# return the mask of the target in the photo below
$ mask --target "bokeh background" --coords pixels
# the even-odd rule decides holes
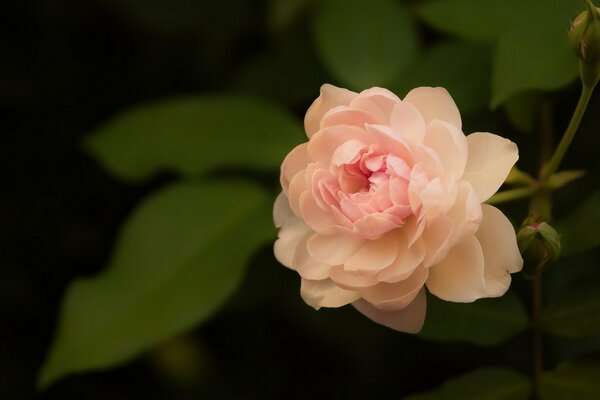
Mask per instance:
[[[84,139],[120,112],[147,102],[187,95],[243,95],[269,102],[292,116],[300,128],[303,114],[325,81],[357,90],[384,84],[401,96],[417,85],[447,85],[463,113],[465,131],[494,131],[517,142],[521,151],[520,169],[534,173],[540,157],[539,130],[544,130],[557,140],[567,123],[579,92],[575,62],[564,39],[553,41],[555,31],[566,37],[569,22],[583,6],[579,1],[570,2],[558,18],[529,18],[529,24],[505,35],[502,31],[515,16],[494,9],[493,2],[437,1],[451,6],[428,9],[430,1],[382,1],[395,12],[378,15],[400,18],[397,27],[382,33],[364,3],[308,0],[86,0],[31,0],[0,3],[0,162],[4,174],[0,210],[0,399],[191,399],[400,398],[437,387],[446,380],[482,366],[508,367],[527,376],[530,369],[530,334],[518,316],[502,339],[485,340],[496,329],[492,320],[479,324],[475,339],[441,329],[427,337],[400,334],[374,324],[350,308],[314,311],[300,300],[298,276],[275,262],[271,242],[265,241],[251,256],[240,285],[216,312],[193,328],[162,341],[133,359],[108,369],[87,371],[65,377],[39,393],[34,384],[54,338],[63,294],[71,280],[103,272],[123,221],[148,194],[180,178],[177,171],[161,171],[145,180],[124,180],[107,171],[97,154],[85,149]],[[585,309],[573,319],[592,318],[587,332],[544,337],[547,370],[583,355],[598,362],[600,301],[590,294],[600,285],[597,242],[598,205],[600,96],[594,96],[564,168],[587,169],[587,175],[556,194],[555,214],[559,220],[585,203],[575,228],[590,243],[581,252],[565,257],[545,274],[545,303],[588,282]],[[211,179],[240,175],[276,194],[277,168],[256,169],[233,166],[209,172]],[[517,275],[511,292],[526,317],[529,299],[529,283]],[[526,200],[501,206],[517,226],[527,215]],[[526,47],[529,40],[535,47],[550,48],[539,57]],[[456,325],[478,324],[456,313]],[[457,17],[459,2],[469,10],[464,21]],[[530,1],[543,8],[560,2]],[[294,136],[288,142],[299,143],[303,138]]]

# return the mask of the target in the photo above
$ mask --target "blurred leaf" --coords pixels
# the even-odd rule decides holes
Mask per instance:
[[[573,55],[567,39],[566,28],[569,24],[566,16],[564,24],[531,25],[525,24],[509,31],[500,38],[494,59],[492,79],[492,93],[491,106],[496,107],[504,102],[517,93],[527,90],[553,90],[563,87],[577,76],[577,58]]]
[[[144,179],[163,169],[174,170],[183,174],[199,174],[225,166],[249,166],[265,169],[277,169],[286,153],[302,140],[302,132],[299,122],[283,110],[273,105],[256,99],[232,97],[214,96],[180,98],[152,103],[127,110],[96,130],[86,141],[87,148],[96,156],[109,171],[121,178],[135,180]]]
[[[321,84],[326,81],[327,74],[322,65],[311,42],[302,37],[292,36],[281,42],[282,45],[251,59],[242,65],[231,86],[232,90],[260,96],[288,105],[305,108],[318,96]]]
[[[293,23],[296,18],[305,10],[309,3],[314,0],[269,0],[268,5],[268,19],[269,27],[275,31],[279,31],[283,30]]]
[[[392,0],[373,0],[368,2],[361,0],[326,0],[320,3],[314,27],[314,33],[317,47],[326,66],[345,84],[353,89],[360,90],[377,85],[382,85],[392,80],[403,69],[407,66],[416,54],[417,40],[414,26],[406,10],[399,2]]]
[[[554,370],[544,372],[540,378],[540,398],[543,400],[562,400],[566,399],[589,400],[594,400],[598,399],[600,392],[600,364],[566,362],[560,365]]]
[[[219,33],[223,36],[231,36],[237,34],[244,25],[248,25],[251,20],[251,4],[244,0],[221,0],[217,2],[201,2],[194,0],[100,0],[105,6],[109,7],[121,15],[127,17],[141,27],[150,31],[166,34],[194,33]],[[213,39],[222,40],[214,34]]]
[[[403,96],[413,88],[421,86],[442,86],[448,90],[460,109],[462,115],[486,109],[490,93],[491,83],[489,73],[491,66],[491,51],[489,46],[464,42],[446,42],[433,46],[405,71],[401,73],[399,79],[390,86],[398,95]]]
[[[492,0],[437,0],[428,2],[423,6],[419,8],[419,14],[426,23],[439,30],[448,33],[467,39],[489,41],[497,39],[502,34],[530,14],[533,8],[531,0],[506,0],[502,1]]]
[[[555,297],[542,312],[542,321],[544,329],[549,332],[559,336],[578,338],[591,336],[600,335],[600,283],[596,280],[586,280],[577,282],[571,285]]]
[[[450,341],[463,340],[483,346],[487,346],[499,344],[515,334],[527,328],[528,324],[527,315],[518,297],[511,292],[507,292],[503,297],[490,299],[481,299],[471,303],[455,303],[443,301],[434,296],[428,296],[427,313],[425,324],[419,335],[427,339]]]
[[[256,247],[273,236],[268,196],[260,188],[248,183],[230,181],[217,183],[184,183],[173,185],[152,195],[137,208],[126,222],[120,234],[111,260],[106,270],[97,277],[78,279],[69,286],[64,297],[57,333],[48,358],[41,371],[38,382],[40,387],[45,387],[57,379],[71,373],[107,367],[129,360],[144,350],[188,329],[209,317],[234,292],[242,277],[247,259]]]
[[[562,254],[565,255],[578,253],[591,249],[600,245],[600,236],[597,229],[600,225],[600,190],[594,192],[588,197],[581,204],[577,205],[574,211],[557,221],[556,226],[561,235],[562,245]]]
[[[407,397],[405,400],[453,400],[466,399],[489,400],[526,400],[530,398],[531,386],[529,379],[521,374],[506,368],[496,367],[484,367],[448,380],[440,387],[431,391]]]
[[[507,117],[515,128],[517,128],[520,132],[530,134],[534,132],[536,125],[536,121],[538,117],[538,112],[541,100],[540,92],[534,91],[525,91],[509,98],[504,104]]]

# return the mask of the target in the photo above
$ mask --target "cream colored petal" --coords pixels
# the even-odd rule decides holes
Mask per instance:
[[[418,333],[421,329],[425,320],[426,308],[426,298],[425,291],[422,289],[411,303],[404,309],[396,311],[383,311],[378,309],[363,299],[357,301],[352,304],[357,310],[375,322],[400,332],[411,333]]]
[[[331,268],[329,275],[330,279],[334,281],[341,288],[349,290],[356,290],[378,284],[377,276],[371,275],[354,271],[348,271],[344,270],[343,266],[335,266]]]
[[[389,126],[381,125],[366,125],[367,131],[371,136],[373,141],[377,142],[377,150],[382,153],[391,154],[395,155],[399,157],[409,164],[412,164],[414,157],[410,148],[410,147],[404,138],[397,132]]]
[[[364,128],[365,124],[372,124],[377,122],[373,116],[366,111],[346,106],[338,106],[329,110],[322,118],[320,124],[320,129],[337,125],[349,125]]]
[[[482,218],[482,206],[479,201],[479,198],[470,184],[464,180],[458,183],[457,197],[454,204],[446,215],[454,221],[455,227],[454,237],[457,242],[466,237],[474,234],[479,228]]]
[[[500,187],[504,182],[510,171],[513,166],[519,158],[517,145],[508,139],[489,133],[476,132],[467,136],[468,148],[468,159],[462,179],[470,182],[477,194],[481,202],[483,202],[493,195]]]
[[[322,262],[332,265],[339,265],[343,264],[361,248],[365,240],[350,235],[340,234],[324,235],[316,233],[307,241],[307,248],[310,254],[316,259]]]
[[[418,109],[413,104],[403,101],[402,102],[396,103],[390,117],[390,124],[391,128],[398,132],[400,136],[410,144],[422,143],[424,139],[426,127],[423,117]]]
[[[295,217],[290,207],[288,198],[283,191],[277,197],[274,203],[273,212],[273,219],[276,227],[278,228],[282,227],[289,218]]]
[[[321,208],[309,192],[305,192],[300,195],[299,204],[301,215],[305,222],[314,230],[319,233],[328,234],[336,233],[336,229],[338,225],[337,222],[329,211]]]
[[[484,276],[484,259],[481,247],[477,239],[473,236],[464,240],[453,247],[444,259],[429,269],[430,273],[426,285],[430,292],[443,300],[457,302],[472,302],[478,299],[486,296],[486,284]]]
[[[350,104],[352,107],[364,110],[374,117],[378,123],[387,125],[390,121],[390,117],[395,105],[401,102],[400,98],[390,91],[386,89],[378,87],[372,87],[361,92],[354,98]]]
[[[403,239],[402,244],[399,248],[399,252],[397,257],[392,264],[377,274],[378,280],[388,283],[395,283],[406,278],[411,275],[416,268],[421,264],[425,256],[425,247],[422,240],[418,240],[409,248],[407,239]]]
[[[275,257],[280,263],[289,268],[296,269],[294,261],[299,247],[301,246],[305,246],[306,239],[312,234],[312,230],[301,220],[294,217],[288,221],[280,230],[278,234],[278,238],[274,244],[274,251]]]
[[[493,206],[482,204],[483,214],[482,222],[479,229],[475,235],[479,242],[482,248],[484,259],[484,277],[486,284],[486,297],[495,297],[502,296],[506,291],[510,285],[511,279],[510,273],[514,273],[522,270],[523,262],[517,245],[515,232],[513,226],[503,213]]]
[[[312,231],[305,235],[304,235],[302,240],[298,245],[294,254],[293,263],[294,268],[300,275],[303,278],[311,280],[320,280],[327,279],[332,268],[332,264],[324,263],[312,257],[307,248],[307,242],[309,238],[313,236]]]
[[[468,148],[466,139],[464,135],[458,128],[446,122],[438,120],[433,120],[427,127],[424,143],[436,153],[440,160],[446,173],[450,172],[459,178],[463,175],[467,159]]]
[[[420,87],[412,90],[405,96],[404,101],[411,103],[421,112],[426,124],[436,119],[448,122],[460,130],[462,126],[460,113],[454,101],[446,89],[439,87]]]
[[[305,116],[304,123],[306,133],[309,138],[319,130],[320,122],[323,116],[332,108],[342,105],[349,105],[353,98],[357,96],[357,93],[328,84],[323,84],[320,89],[320,95],[312,104],[307,111]]]
[[[426,254],[423,263],[426,268],[434,265],[441,261],[448,253],[454,243],[453,240],[453,234],[455,227],[454,221],[452,221],[448,216],[441,216],[431,222],[430,226],[425,228],[421,236],[426,248]]]
[[[329,279],[321,280],[313,280],[301,279],[301,295],[305,302],[317,310],[322,307],[340,307],[353,302],[357,300],[361,296],[356,292],[343,289],[337,286],[334,282]]]
[[[403,280],[393,283],[388,283],[382,282],[374,286],[358,290],[362,297],[377,308],[384,311],[393,311],[405,308],[411,303],[423,286],[429,274],[429,269],[422,267],[418,267],[410,276]]]
[[[374,274],[390,265],[396,258],[398,254],[398,246],[399,236],[394,231],[374,240],[366,240],[358,251],[345,261],[344,265],[344,269],[348,271],[365,272]]]
[[[306,168],[308,164],[312,161],[309,156],[307,151],[308,143],[302,143],[294,148],[285,158],[282,164],[281,169],[280,179],[283,190],[287,193],[288,187],[291,180],[297,173]]]
[[[337,126],[328,127],[316,133],[309,142],[307,150],[310,157],[324,165],[330,165],[331,160],[337,149],[345,143],[352,140],[363,143],[366,145],[371,143],[372,140],[365,130],[352,125],[335,125]]]

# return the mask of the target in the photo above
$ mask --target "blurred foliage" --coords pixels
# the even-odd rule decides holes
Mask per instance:
[[[507,296],[468,304],[449,304],[430,297],[425,330],[418,336],[403,335],[374,324],[350,309],[313,311],[300,300],[297,276],[275,262],[270,245],[275,235],[269,209],[278,189],[277,169],[285,154],[302,139],[302,116],[325,81],[359,90],[374,85],[387,86],[401,96],[416,86],[445,85],[461,109],[465,133],[490,130],[518,142],[521,153],[519,167],[535,176],[540,150],[540,130],[557,142],[577,100],[576,63],[565,36],[570,22],[584,6],[579,0],[349,0],[226,0],[212,3],[195,0],[61,0],[35,0],[0,4],[0,65],[3,167],[9,174],[0,208],[3,267],[0,271],[0,398],[82,399],[297,398],[528,398],[530,365],[528,325],[529,297],[527,283],[517,275]],[[564,255],[544,273],[545,370],[541,382],[542,399],[597,398],[600,355],[598,240],[599,118],[600,97],[594,98],[564,165],[587,173],[554,194],[556,225],[562,236]],[[526,201],[501,206],[517,226],[527,214]],[[48,389],[35,393],[36,380]]]

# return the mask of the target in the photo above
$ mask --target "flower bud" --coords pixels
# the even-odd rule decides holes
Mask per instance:
[[[561,248],[560,239],[560,235],[552,226],[545,222],[529,222],[527,220],[520,230],[517,235],[517,242],[525,263],[523,270],[524,277],[532,278],[538,275],[548,266],[551,261],[555,261],[559,256]]]
[[[588,86],[594,86],[597,82],[600,76],[600,8],[594,6],[590,0],[586,0],[587,10],[579,14],[572,23],[569,32],[569,38],[573,49],[575,53],[581,60],[580,65],[581,78],[584,84]]]

